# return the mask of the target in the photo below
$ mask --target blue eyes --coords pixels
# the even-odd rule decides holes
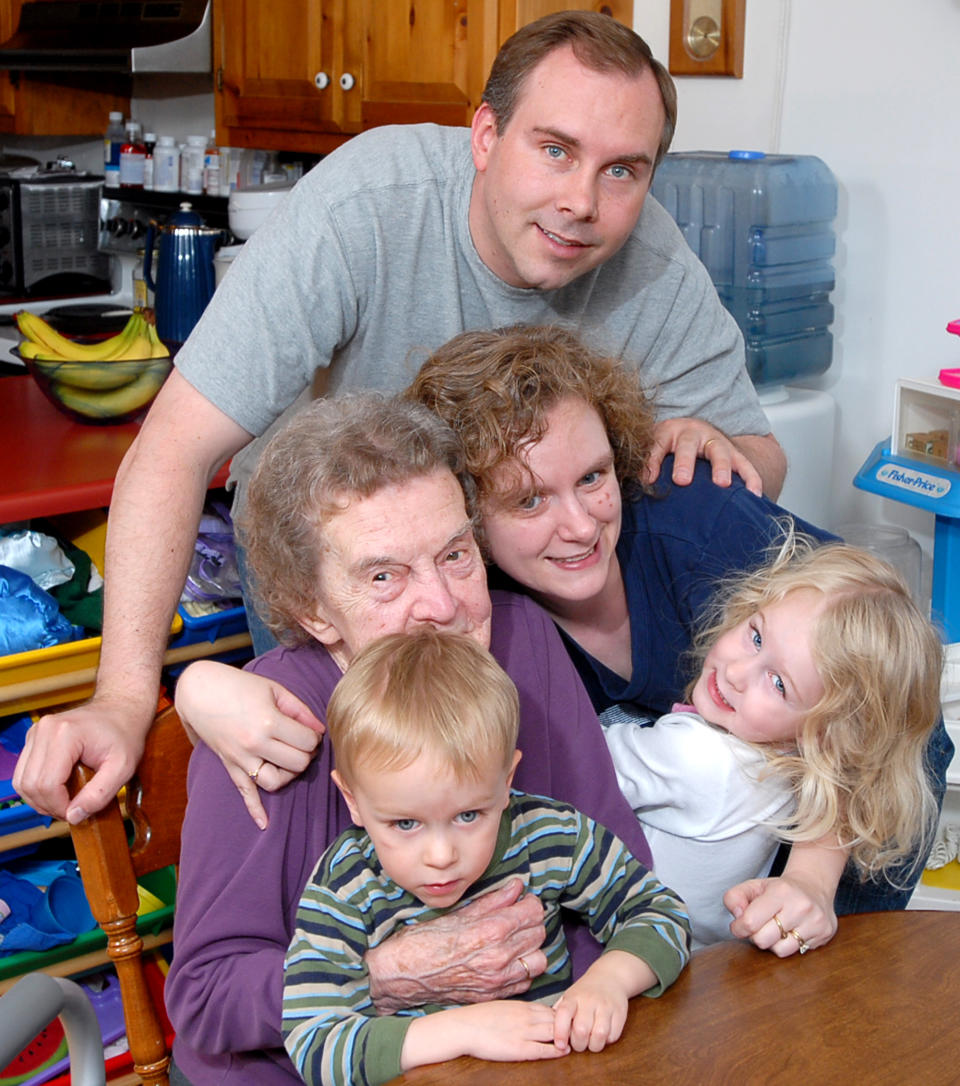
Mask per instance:
[[[401,818],[393,821],[392,825],[398,830],[405,833],[413,831],[420,826],[420,822],[412,818]],[[480,812],[476,810],[470,810],[459,813],[456,817],[456,821],[468,825],[474,823],[480,816]]]
[[[763,642],[762,636],[756,627],[750,627],[750,634],[751,643],[758,652],[761,649]],[[773,674],[772,679],[774,688],[781,697],[786,697],[786,691],[784,682],[779,675]]]

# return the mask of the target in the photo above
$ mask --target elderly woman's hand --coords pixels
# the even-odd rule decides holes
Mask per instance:
[[[531,979],[545,971],[547,958],[540,948],[545,938],[542,905],[534,895],[519,896],[524,889],[520,880],[515,878],[506,885],[457,910],[433,920],[405,928],[366,954],[372,998],[379,1013],[386,1014],[428,1003],[465,1004],[509,997],[528,990]]]
[[[253,820],[262,830],[268,824],[258,790],[276,791],[307,769],[324,731],[324,726],[302,701],[277,682],[215,661],[201,660],[189,666],[178,679],[175,701],[177,710],[193,741],[199,738],[217,754],[240,793]]]

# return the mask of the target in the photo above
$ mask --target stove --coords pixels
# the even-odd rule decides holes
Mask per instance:
[[[19,310],[26,308],[51,320],[62,332],[80,335],[95,334],[99,331],[109,332],[122,313],[128,318],[133,308],[133,270],[137,258],[133,256],[111,255],[109,260],[110,290],[92,295],[33,297],[0,297],[0,377],[26,372],[21,360],[10,352],[21,339],[14,317]],[[97,328],[98,318],[103,320]]]

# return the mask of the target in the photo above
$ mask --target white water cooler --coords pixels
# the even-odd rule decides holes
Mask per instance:
[[[788,466],[786,480],[778,502],[784,508],[817,526],[829,529],[831,525],[831,498],[835,442],[836,404],[832,396],[825,392],[793,386],[763,386],[758,389],[761,404],[767,416],[773,433],[785,451]]]
[[[658,167],[650,190],[677,223],[693,252],[702,260],[723,302],[743,332],[748,373],[756,386],[773,432],[785,450],[789,469],[779,501],[788,510],[821,527],[829,528],[836,406],[831,396],[824,392],[796,387],[789,383],[823,374],[831,365],[833,307],[829,298],[835,284],[833,261],[836,244],[834,229],[838,198],[836,181],[826,164],[814,156],[737,151],[696,151],[667,154]]]

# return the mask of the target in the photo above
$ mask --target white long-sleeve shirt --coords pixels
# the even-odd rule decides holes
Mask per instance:
[[[679,893],[689,907],[694,948],[730,938],[731,916],[722,903],[723,892],[746,879],[767,876],[780,842],[771,826],[788,818],[795,806],[790,788],[768,772],[765,758],[756,748],[709,724],[692,711],[666,713],[649,727],[630,719],[608,724],[604,713],[605,733],[621,789],[643,825],[653,856],[653,868],[662,882]]]

